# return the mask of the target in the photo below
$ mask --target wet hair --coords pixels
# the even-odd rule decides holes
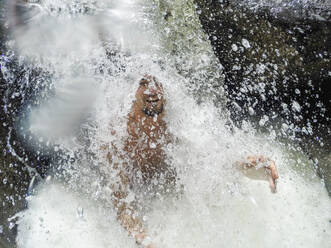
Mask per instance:
[[[161,85],[159,81],[155,78],[157,77],[147,74],[145,74],[143,78],[139,81],[139,85],[142,85],[147,84],[153,82],[157,85],[159,86]]]

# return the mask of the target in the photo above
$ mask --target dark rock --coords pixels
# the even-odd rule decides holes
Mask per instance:
[[[4,1],[0,1],[0,50],[1,54],[0,61],[0,186],[0,247],[15,247],[16,229],[15,219],[12,220],[8,219],[26,207],[26,203],[25,199],[33,173],[39,173],[44,176],[49,166],[50,160],[49,151],[45,152],[30,146],[29,135],[23,136],[21,132],[23,126],[21,121],[25,114],[27,105],[37,105],[35,101],[41,90],[50,85],[46,74],[34,66],[19,62],[14,52],[9,52],[6,43],[10,36],[8,28],[5,24],[7,20],[5,14],[7,9]]]
[[[318,150],[325,151],[329,154],[331,145],[330,141],[331,99],[331,39],[331,7],[326,3],[322,5],[304,4],[298,1],[281,1],[282,5],[275,5],[267,6],[260,3],[263,1],[205,1],[195,0],[202,25],[209,38],[215,53],[224,67],[225,75],[225,86],[229,101],[229,107],[233,121],[239,126],[243,120],[250,119],[258,129],[266,131],[273,129],[277,132],[278,137],[290,138],[303,147],[307,153],[311,153],[312,146]],[[325,168],[321,172],[325,179],[330,175],[331,169],[320,164],[318,168]],[[283,124],[290,128],[286,131],[281,132]],[[311,157],[316,157],[319,152],[315,152]],[[331,180],[326,183],[331,185]]]

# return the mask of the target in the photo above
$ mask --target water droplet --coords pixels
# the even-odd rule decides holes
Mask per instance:
[[[82,219],[83,219],[84,215],[84,211],[83,207],[79,206],[78,208],[77,206],[77,213],[76,211],[77,215],[77,218]]]
[[[297,111],[295,112],[300,112],[301,111],[301,107],[299,103],[295,101],[293,101],[292,104],[292,110]]]
[[[247,49],[249,49],[251,47],[249,41],[245,39],[242,39],[242,45]]]
[[[9,224],[9,228],[10,230],[14,228],[15,227],[15,223],[11,222]]]
[[[50,182],[52,178],[51,176],[47,176],[46,181],[46,183],[50,183]]]
[[[254,115],[255,113],[255,112],[252,107],[249,107],[248,110],[250,115]]]

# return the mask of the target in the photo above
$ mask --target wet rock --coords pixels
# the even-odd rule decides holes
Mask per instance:
[[[15,221],[8,222],[8,219],[21,210],[25,208],[26,204],[25,199],[32,175],[38,171],[41,173],[46,170],[47,161],[42,154],[38,153],[26,145],[26,142],[19,133],[19,127],[18,122],[21,113],[20,110],[24,104],[24,100],[20,94],[14,94],[20,87],[20,80],[23,74],[18,74],[16,80],[8,82],[8,78],[5,78],[2,71],[0,71],[0,85],[1,91],[0,110],[0,174],[0,202],[1,206],[0,217],[0,222],[3,227],[0,239],[10,247],[15,244],[16,228]],[[15,98],[9,97],[14,95],[16,96]]]
[[[304,143],[319,146],[323,143],[325,147],[331,147],[330,139],[331,99],[329,92],[331,91],[331,8],[327,1],[320,5],[301,1],[287,1],[269,2],[269,6],[262,1],[205,1],[195,0],[197,5],[201,23],[225,72],[225,85],[230,104],[229,107],[232,117],[238,125],[244,120],[251,119],[258,128],[266,131],[272,129],[279,130],[285,125],[290,128],[283,132],[279,132],[279,136],[292,139]],[[270,121],[259,125],[261,118],[265,119],[266,115]],[[326,177],[331,168],[326,168],[322,174]],[[304,145],[307,149],[307,153],[311,153],[308,146]]]
[[[26,9],[25,1],[6,1],[12,5],[5,5],[5,1],[0,1],[0,37],[1,41],[0,48],[1,53],[0,62],[0,247],[15,247],[16,229],[15,219],[8,220],[17,213],[26,207],[26,203],[25,199],[27,195],[33,193],[33,189],[40,179],[46,177],[52,168],[53,173],[61,174],[57,169],[62,165],[73,159],[50,141],[35,137],[29,127],[28,118],[31,111],[43,104],[54,94],[54,87],[52,80],[53,76],[52,72],[41,69],[35,61],[18,55],[14,48],[13,39],[15,36],[15,29],[19,27],[24,27],[24,23],[32,16],[36,13],[31,9]],[[8,18],[8,6],[14,9],[11,16],[13,19]]]
[[[0,237],[0,247],[15,247],[15,239],[16,231],[15,227],[10,228],[8,218],[14,215],[19,210],[24,208],[24,198],[29,182],[29,176],[22,163],[13,157],[7,145],[9,128],[10,123],[7,123],[4,111],[3,97],[6,91],[7,87],[1,68],[0,69],[0,111],[0,186],[0,224],[1,228]],[[0,51],[2,56],[5,52],[5,43],[7,35],[5,25],[4,10],[5,12],[4,1],[0,1]]]
[[[16,229],[15,219],[9,221],[8,219],[26,207],[26,203],[25,198],[27,194],[32,175],[38,172],[42,174],[47,170],[49,162],[49,156],[45,156],[28,145],[28,135],[23,137],[20,132],[22,124],[20,121],[24,115],[23,110],[26,106],[34,104],[35,97],[38,93],[32,82],[30,85],[29,80],[36,83],[43,72],[33,69],[30,70],[20,62],[13,52],[8,52],[7,43],[9,35],[6,23],[7,19],[5,15],[5,1],[0,1],[0,50],[1,54],[0,61],[0,223],[1,227],[0,238],[0,247],[15,247]]]
[[[291,22],[286,19],[278,19],[267,9],[256,11],[244,6],[227,3],[220,1],[195,1],[199,7],[200,20],[221,63],[225,68],[228,91],[230,98],[242,106],[245,115],[249,106],[264,112],[278,108],[281,102],[290,105],[294,100],[303,106],[302,116],[298,116],[298,122],[305,117],[312,117],[312,113],[321,121],[326,118],[317,112],[325,112],[330,119],[330,100],[325,92],[331,87],[327,84],[331,77],[330,55],[331,51],[331,22],[305,19],[300,22]],[[326,109],[316,108],[316,104],[322,100]],[[310,105],[306,104],[307,99]],[[260,108],[262,102],[263,109]]]

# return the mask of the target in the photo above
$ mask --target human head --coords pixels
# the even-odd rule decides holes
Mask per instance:
[[[143,113],[149,117],[153,117],[153,116],[161,114],[163,112],[164,104],[164,94],[162,84],[159,82],[157,80],[154,76],[146,74],[139,82],[139,86],[136,93],[136,102],[138,106],[138,107]]]

